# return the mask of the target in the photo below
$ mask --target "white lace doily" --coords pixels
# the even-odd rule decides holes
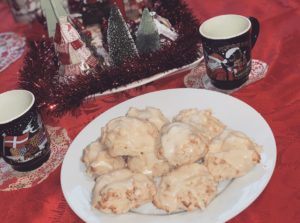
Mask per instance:
[[[24,37],[19,36],[15,33],[11,32],[6,32],[4,33],[0,33],[0,72],[7,68],[9,65],[13,63],[21,57],[25,49],[26,41]]]
[[[218,87],[213,86],[209,78],[206,73],[206,70],[204,62],[201,63],[201,65],[195,68],[188,73],[184,78],[184,83],[185,87],[192,88],[202,88],[212,90],[229,94],[240,89],[265,77],[268,69],[268,65],[264,62],[253,58],[252,63],[252,67],[251,71],[249,75],[249,79],[244,84],[237,88],[229,90],[225,90],[217,88]]]
[[[16,171],[8,164],[0,157],[0,191],[9,191],[16,190],[24,188],[29,188],[38,184],[45,180],[49,175],[52,172],[61,164],[67,151],[71,141],[65,128],[46,126],[48,132],[51,140],[51,146],[50,144],[51,153],[50,157],[47,162],[37,169],[32,171],[26,172],[20,172]]]

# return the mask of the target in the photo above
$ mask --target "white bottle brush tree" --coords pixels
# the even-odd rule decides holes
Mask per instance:
[[[149,11],[146,7],[143,12],[141,22],[138,29],[137,33],[136,42],[137,47],[140,54],[145,54],[156,51],[160,49],[160,39],[157,27],[152,16],[151,16]]]
[[[134,58],[138,56],[138,52],[136,46],[125,21],[121,14],[120,10],[119,9],[116,5],[113,5],[111,9],[108,24],[107,38],[108,42],[109,54],[115,66],[119,66],[123,64],[123,62],[130,58]]]

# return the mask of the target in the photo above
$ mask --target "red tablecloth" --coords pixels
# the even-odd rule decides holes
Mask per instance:
[[[246,102],[260,112],[268,122],[273,130],[277,144],[278,157],[275,172],[270,182],[265,190],[253,204],[229,222],[271,223],[282,222],[300,222],[300,153],[299,149],[300,127],[300,92],[299,88],[300,78],[300,43],[300,0],[246,0],[242,1],[228,0],[224,1],[218,0],[203,1],[187,0],[194,14],[202,21],[215,15],[233,13],[258,17],[261,23],[261,31],[259,39],[253,52],[253,56],[268,63],[270,67],[266,78],[233,94],[236,97]],[[44,182],[32,188],[9,192],[0,192],[0,222],[82,222],[68,206],[63,196],[60,184],[60,168],[57,168]],[[83,127],[95,117],[116,104],[127,99],[123,94],[116,98],[110,96],[96,100],[81,107],[77,117],[67,115],[60,119],[48,118],[47,122],[66,128],[71,138],[75,137]],[[0,4],[0,32],[11,31],[27,36],[32,36],[40,31],[35,26],[16,24],[13,20],[8,9],[4,4]],[[18,71],[22,65],[24,56],[0,74],[0,93],[17,87]],[[170,88],[183,87],[183,74],[155,83],[133,94],[142,94],[147,92]],[[113,98],[114,102],[108,102]]]

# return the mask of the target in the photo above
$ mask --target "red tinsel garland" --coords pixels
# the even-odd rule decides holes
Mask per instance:
[[[49,39],[42,39],[39,41],[30,43],[30,51],[27,55],[24,63],[24,67],[21,72],[20,81],[20,86],[25,89],[29,90],[35,94],[37,103],[40,109],[55,115],[60,115],[77,108],[87,96],[103,92],[107,90],[128,84],[134,81],[149,77],[155,74],[183,66],[192,62],[198,58],[198,46],[200,39],[198,32],[199,23],[193,16],[185,4],[180,0],[155,0],[154,3],[154,10],[160,15],[170,20],[171,24],[173,24],[179,35],[176,41],[169,46],[163,48],[157,52],[142,56],[133,60],[128,60],[120,67],[111,67],[105,70],[97,69],[92,73],[79,77],[71,83],[62,83],[58,81],[58,75],[59,62],[54,49],[53,41]]]

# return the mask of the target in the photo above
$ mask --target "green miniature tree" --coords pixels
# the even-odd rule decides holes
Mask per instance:
[[[160,40],[158,30],[153,18],[150,14],[149,9],[145,8],[142,15],[142,19],[137,32],[136,43],[138,50],[139,54],[144,54],[156,51],[160,49]]]
[[[112,60],[114,65],[118,66],[122,64],[126,59],[133,58],[138,56],[138,52],[136,46],[132,37],[130,33],[127,25],[119,9],[116,5],[113,5],[110,12],[110,15],[108,23],[107,40],[108,42],[109,54]]]

